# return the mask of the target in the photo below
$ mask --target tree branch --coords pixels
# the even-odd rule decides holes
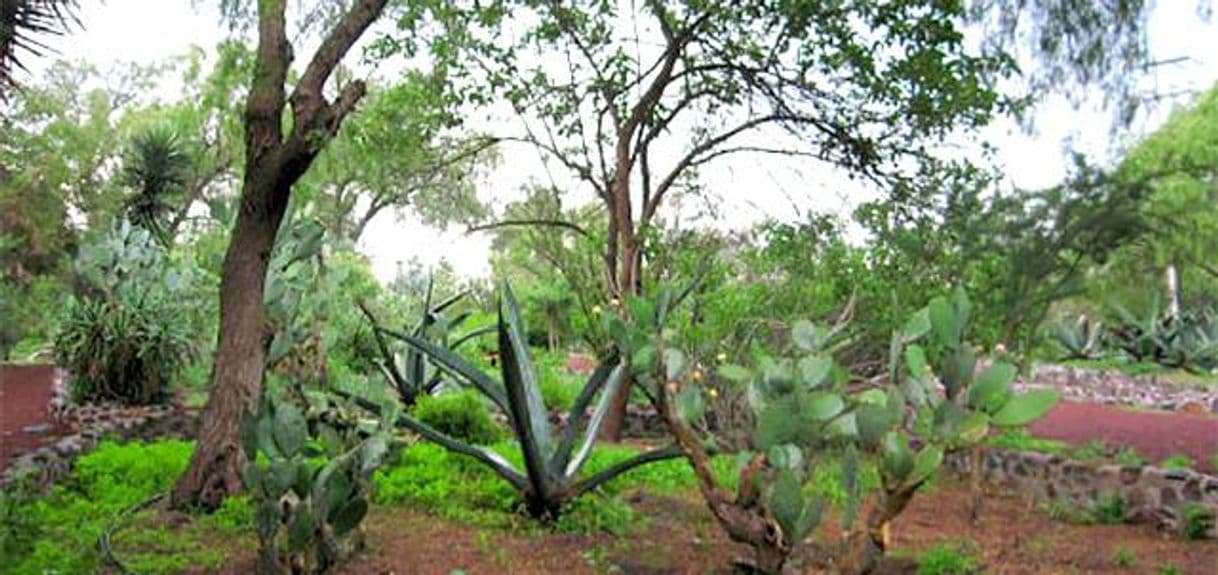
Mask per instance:
[[[573,223],[561,220],[539,219],[518,219],[516,220],[504,220],[487,224],[478,225],[469,227],[466,232],[468,234],[508,227],[537,226],[554,227],[566,229],[577,233],[587,238],[591,238],[591,235],[581,227]]]

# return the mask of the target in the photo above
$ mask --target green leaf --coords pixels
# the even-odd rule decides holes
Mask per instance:
[[[767,450],[771,447],[782,444],[795,442],[798,436],[799,426],[794,401],[790,396],[767,403],[757,415],[753,439],[756,448],[760,450]]]
[[[1059,393],[1054,390],[1034,390],[1023,394],[1016,395],[1010,398],[1003,407],[992,416],[991,424],[997,427],[1013,427],[1026,425],[1045,415],[1059,401]]]
[[[822,354],[818,354],[801,358],[797,365],[805,389],[813,389],[820,386],[827,380],[832,370],[834,363],[832,357]]]
[[[816,421],[826,421],[841,413],[845,408],[845,403],[843,399],[839,394],[831,392],[820,392],[810,395],[802,404],[802,415],[806,418]]]
[[[282,454],[287,457],[291,457],[300,452],[308,436],[307,423],[303,414],[297,407],[289,403],[280,403],[276,405],[273,433],[276,445]]]
[[[669,380],[676,380],[683,376],[688,365],[686,356],[681,350],[673,348],[666,348],[664,351],[664,357],[666,376]]]
[[[745,383],[751,378],[751,372],[747,369],[741,366],[734,364],[725,364],[717,367],[716,372],[719,376],[738,384]]]
[[[290,489],[297,482],[297,470],[296,461],[284,459],[270,461],[265,478],[264,486],[268,496],[273,499],[278,499]]]
[[[955,332],[955,314],[945,297],[935,297],[927,306],[929,319],[938,342],[949,349],[955,348],[960,342]]]
[[[300,551],[307,548],[316,535],[318,524],[317,519],[308,507],[302,505],[295,508],[288,527],[289,547],[292,551]]]
[[[957,433],[957,439],[961,442],[967,444],[974,444],[984,438],[987,434],[989,430],[989,416],[982,412],[973,412],[968,415],[959,426]]]
[[[773,467],[779,469],[797,470],[802,469],[803,463],[803,452],[796,446],[791,444],[775,445],[769,448],[766,453],[767,462]]]
[[[972,408],[988,413],[993,413],[999,410],[1009,397],[1016,374],[1016,367],[1006,362],[997,362],[978,375],[968,394],[968,405]]]
[[[862,404],[854,411],[860,439],[864,444],[873,445],[879,442],[891,428],[888,411],[885,407],[873,404]]]
[[[787,540],[796,541],[802,538],[797,532],[804,507],[804,501],[801,491],[801,486],[791,469],[781,469],[778,473],[777,479],[771,488],[768,499],[768,507],[783,530]]]
[[[700,420],[704,414],[706,405],[703,395],[702,389],[697,386],[691,385],[686,385],[677,394],[675,398],[675,403],[678,416],[685,422],[690,423]]]
[[[358,527],[366,515],[369,508],[367,500],[361,497],[353,498],[331,515],[330,522],[332,525],[336,536],[342,536]]]
[[[909,342],[919,339],[931,330],[931,322],[929,309],[924,307],[910,317],[902,328],[901,333],[901,337],[904,342]]]
[[[925,351],[921,346],[915,345],[911,345],[906,347],[904,352],[906,363],[909,373],[913,378],[920,379],[926,376],[927,372],[927,361]]]
[[[885,437],[883,445],[883,453],[882,466],[888,476],[902,480],[910,474],[914,467],[914,455],[907,442],[906,438],[897,432],[890,432]]]
[[[972,379],[976,363],[976,355],[972,348],[967,345],[961,345],[948,359],[946,368],[941,375],[943,383],[949,399],[954,398],[963,390],[967,388]]]
[[[918,453],[914,461],[912,470],[910,473],[909,481],[914,482],[920,482],[929,478],[939,467],[942,462],[944,455],[943,449],[936,445],[927,445]]]
[[[823,344],[823,339],[827,333],[824,328],[806,320],[798,320],[792,327],[791,336],[795,344],[802,350],[808,352],[812,352],[819,351]]]

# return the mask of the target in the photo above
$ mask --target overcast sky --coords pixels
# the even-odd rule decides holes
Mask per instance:
[[[85,60],[102,68],[122,62],[151,63],[185,51],[193,45],[209,49],[225,36],[214,10],[218,2],[203,0],[195,10],[190,0],[109,0],[104,3],[85,0],[81,15],[85,29],[51,42],[64,59]],[[774,163],[770,158],[729,156],[702,173],[708,188],[719,197],[719,228],[741,228],[766,217],[792,220],[802,210],[830,211],[847,214],[854,204],[867,198],[865,192],[844,187],[839,176]],[[1013,186],[1030,188],[1051,186],[1063,177],[1069,147],[1104,160],[1124,142],[1112,142],[1109,129],[1110,116],[1098,109],[1076,110],[1060,99],[1041,106],[1036,119],[1036,134],[1026,134],[1011,122],[1004,121],[988,128],[982,136],[998,146],[997,160]],[[1158,68],[1146,88],[1165,92],[1206,89],[1218,79],[1218,38],[1214,24],[1202,22],[1195,13],[1196,0],[1160,0],[1151,21],[1150,39],[1154,59],[1189,57],[1187,62]],[[371,256],[377,276],[383,280],[391,279],[396,263],[416,255],[426,263],[445,257],[463,274],[486,274],[489,238],[465,236],[461,230],[440,231],[424,227],[406,213],[402,219],[386,213],[371,224],[360,247]],[[504,149],[505,160],[484,185],[482,193],[499,201],[518,196],[520,186],[531,181],[549,181],[536,153],[522,147]],[[1170,106],[1164,105],[1137,125],[1128,138],[1136,138],[1166,119]],[[730,193],[747,188],[748,194]]]

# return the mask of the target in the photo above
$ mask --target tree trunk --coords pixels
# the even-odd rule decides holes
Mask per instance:
[[[220,294],[220,327],[212,374],[212,386],[193,458],[173,491],[173,506],[215,509],[229,495],[239,492],[247,459],[240,436],[243,420],[255,411],[262,389],[269,333],[263,302],[266,272],[277,232],[287,208],[292,188],[365,93],[366,85],[358,80],[344,85],[333,102],[323,97],[324,86],[343,57],[383,11],[388,0],[361,0],[354,2],[324,38],[288,98],[286,87],[288,70],[293,57],[286,31],[286,0],[260,0],[258,7],[258,42],[253,77],[244,112],[246,163],[240,207],[222,270]],[[286,103],[291,102],[291,131],[284,135]]]
[[[247,460],[242,448],[240,433],[243,419],[255,412],[263,380],[266,349],[270,333],[265,318],[263,291],[271,251],[286,204],[276,214],[266,214],[267,203],[250,200],[272,196],[273,182],[260,181],[252,176],[247,178],[242,196],[242,203],[222,269],[219,340],[213,362],[211,393],[203,414],[203,425],[196,443],[197,447],[189,467],[176,486],[172,499],[176,507],[196,506],[211,510],[217,508],[226,496],[241,491],[241,479]]]

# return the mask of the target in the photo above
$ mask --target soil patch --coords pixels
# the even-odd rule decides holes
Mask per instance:
[[[1218,473],[1211,460],[1218,454],[1218,418],[1207,414],[1140,410],[1115,406],[1084,403],[1064,402],[1054,407],[1044,418],[1033,423],[1028,430],[1036,436],[1059,440],[1077,446],[1099,439],[1109,445],[1131,447],[1153,464],[1175,454],[1186,454],[1192,458],[1198,471]]]
[[[40,446],[49,438],[57,436],[60,431],[52,423],[47,409],[53,392],[54,365],[0,365],[0,473],[14,456]]]
[[[677,497],[637,494],[628,500],[648,521],[633,532],[619,537],[607,534],[588,536],[549,533],[541,529],[517,531],[486,530],[432,517],[421,511],[397,508],[377,508],[366,522],[368,549],[339,572],[348,575],[392,574],[447,575],[460,571],[469,574],[578,574],[617,573],[642,575],[731,574],[731,560],[747,556],[749,549],[729,541],[694,494]],[[1143,525],[1089,526],[1059,522],[1021,497],[994,495],[988,498],[979,524],[969,522],[967,488],[956,482],[944,482],[916,499],[892,530],[895,557],[912,557],[940,543],[969,548],[980,558],[987,573],[1005,575],[1154,573],[1170,565],[1182,574],[1211,575],[1218,564],[1218,542],[1190,542]],[[223,573],[242,573],[250,566],[250,557],[234,558]],[[912,573],[909,561],[896,561],[884,573]]]

